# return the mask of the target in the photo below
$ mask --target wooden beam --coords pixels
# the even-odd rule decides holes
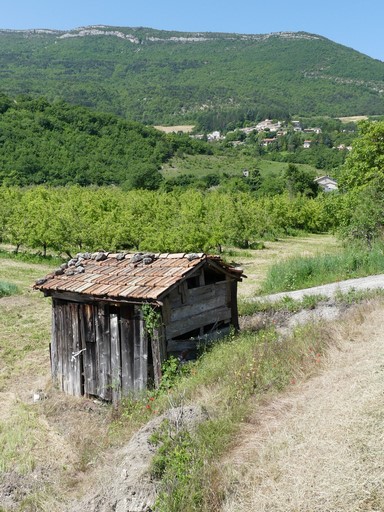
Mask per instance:
[[[155,387],[158,388],[160,384],[162,375],[162,365],[167,358],[166,345],[165,339],[164,328],[162,324],[161,324],[154,328],[152,334],[151,343],[153,363],[154,375]]]
[[[110,338],[109,315],[109,309],[108,305],[99,304],[97,308],[96,327],[97,361],[98,359],[98,378],[97,395],[101,398],[110,401],[112,397],[111,388],[111,369]]]
[[[121,305],[121,348],[121,374],[122,396],[128,396],[134,392],[134,381],[133,377],[134,367],[134,340],[133,317],[133,306]]]
[[[231,284],[231,323],[236,331],[240,330],[239,329],[238,309],[237,298],[237,281],[232,279]]]
[[[98,369],[97,347],[96,340],[96,319],[97,309],[92,305],[84,304],[80,304],[79,307],[80,331],[82,340],[81,347],[86,349],[83,353],[84,392],[87,395],[97,395]]]
[[[121,357],[120,338],[119,321],[119,317],[117,313],[110,313],[110,329],[111,351],[111,367],[112,389],[112,400],[113,404],[117,404],[121,398]]]
[[[74,303],[69,303],[67,307],[69,308],[70,316],[72,324],[72,348],[70,364],[70,377],[71,381],[70,385],[73,396],[82,396],[83,392],[83,370],[82,372],[83,366],[82,362],[83,360],[83,353],[82,351],[80,337],[78,304]]]

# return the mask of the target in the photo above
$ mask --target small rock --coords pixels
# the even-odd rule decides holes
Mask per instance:
[[[143,257],[143,253],[141,252],[134,254],[131,259],[131,263],[137,263],[141,261],[142,261]]]
[[[196,253],[189,253],[191,254],[187,254],[186,257],[189,261],[191,261],[195,259],[198,259],[199,257],[200,256]]]
[[[103,261],[107,259],[107,254],[104,252],[100,252],[96,255],[95,260],[96,261]]]

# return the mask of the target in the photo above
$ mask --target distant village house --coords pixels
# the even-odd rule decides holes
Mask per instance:
[[[327,176],[322,176],[317,178],[314,180],[324,192],[329,192],[333,191],[338,190],[338,186],[336,181],[328,176],[326,175]]]

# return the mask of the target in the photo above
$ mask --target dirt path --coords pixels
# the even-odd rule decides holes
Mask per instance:
[[[367,290],[371,289],[384,288],[384,274],[379,274],[360,278],[356,278],[337,282],[310,288],[288,292],[283,292],[270,295],[263,297],[257,297],[251,300],[267,300],[273,302],[285,297],[289,297],[295,300],[299,300],[308,295],[322,295],[326,297],[332,297],[339,292],[345,293],[354,290]]]
[[[321,512],[384,511],[384,342],[382,305],[372,309],[356,310],[336,335],[340,340],[338,348],[331,349],[321,374],[304,383],[295,385],[290,391],[267,406],[261,407],[255,402],[255,413],[242,428],[235,447],[225,459],[225,479],[227,486],[227,496],[222,512]]]

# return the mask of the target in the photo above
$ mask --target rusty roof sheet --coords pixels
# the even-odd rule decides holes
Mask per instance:
[[[116,300],[120,298],[133,301],[158,300],[172,287],[188,276],[197,267],[205,262],[213,261],[226,273],[232,275],[235,279],[240,280],[242,276],[242,270],[228,265],[217,256],[212,256],[201,253],[187,254],[183,253],[173,254],[125,253],[113,254],[100,252],[92,254],[88,253],[79,254],[54,272],[37,281],[33,287],[49,295],[56,291],[83,294],[97,298],[106,298]]]

